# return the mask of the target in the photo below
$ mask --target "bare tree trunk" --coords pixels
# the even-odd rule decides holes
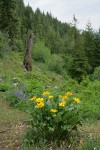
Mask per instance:
[[[28,34],[28,36],[26,42],[25,56],[24,57],[23,65],[27,71],[32,71],[32,52],[33,38],[33,32],[30,31]]]

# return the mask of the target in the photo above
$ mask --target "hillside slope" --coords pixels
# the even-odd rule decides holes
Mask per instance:
[[[90,129],[90,124],[89,122],[82,126],[82,128],[79,128],[79,132],[81,133],[80,137],[85,141],[85,144],[88,144],[86,139],[85,139],[87,135],[88,136],[91,142],[91,137],[99,139],[100,137],[99,131],[100,129],[100,120],[99,122],[100,116],[100,93],[99,95],[100,87],[100,82],[96,80],[94,81],[90,81],[89,78],[84,79],[79,85],[76,80],[74,80],[70,78],[65,78],[58,74],[49,70],[46,68],[46,64],[41,62],[38,62],[33,60],[33,68],[32,72],[26,72],[22,66],[23,58],[23,53],[14,52],[10,52],[10,54],[8,53],[1,58],[0,59],[0,136],[0,141],[1,141],[0,145],[0,149],[6,149],[4,150],[13,149],[21,149],[22,140],[21,142],[21,140],[24,134],[27,127],[26,123],[25,125],[25,120],[30,118],[30,116],[28,112],[28,106],[29,108],[28,102],[30,97],[35,96],[40,96],[43,91],[48,91],[52,92],[54,96],[70,91],[74,94],[81,99],[82,106],[81,111],[81,113],[83,113],[85,118],[89,118],[87,120],[91,119],[93,120],[91,128]],[[95,144],[95,139],[94,142],[93,140],[94,144],[93,147]],[[13,106],[15,107],[10,107]]]

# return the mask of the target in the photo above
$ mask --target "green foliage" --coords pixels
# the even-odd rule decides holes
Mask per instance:
[[[63,55],[64,63],[64,69],[69,73],[70,73],[70,69],[71,69],[73,65],[73,60],[74,62],[72,55]]]
[[[30,120],[32,127],[32,129],[31,134],[35,136],[31,136],[32,139],[28,139],[32,142],[33,139],[34,143],[38,143],[42,138],[42,140],[47,142],[55,140],[59,142],[65,139],[69,139],[70,136],[72,131],[77,129],[77,125],[81,124],[82,118],[80,110],[80,100],[77,98],[72,98],[73,94],[70,92],[65,93],[65,95],[60,95],[55,97],[52,95],[51,95],[49,91],[44,91],[41,97],[35,97],[35,96],[30,99],[30,101],[32,109],[30,109],[30,112],[32,116],[32,119]]]
[[[88,59],[88,62],[91,68],[90,67],[89,73],[93,72],[94,64],[95,62],[94,49],[95,48],[94,43],[95,35],[94,37],[92,26],[91,28],[91,24],[92,23],[88,22],[86,29],[87,30],[82,33],[83,35],[83,42],[84,46],[83,44],[84,48],[85,55]]]
[[[95,35],[94,42],[94,55],[93,68],[100,66],[100,33],[94,33],[98,35]]]
[[[100,81],[100,66],[99,66],[95,68],[94,71],[93,75],[92,76],[93,79],[96,80]]]
[[[56,54],[52,54],[51,57],[48,58],[47,62],[48,68],[52,71],[57,72],[55,73],[61,74],[63,70],[64,62],[61,56],[60,56]]]
[[[67,81],[60,85],[60,91],[64,92],[63,93],[67,91],[73,91],[71,92],[76,93],[80,92],[80,86],[76,80],[69,78]],[[74,86],[73,87],[73,85],[74,85]]]
[[[43,83],[42,83],[39,81],[35,79],[30,79],[32,80],[28,81],[29,82],[25,85],[27,86],[26,89],[27,94],[28,92],[29,97],[33,96],[31,95],[37,96],[41,95],[40,94],[44,89]]]
[[[20,102],[20,99],[12,92],[8,94],[7,95],[7,100],[9,103],[9,105],[14,107],[14,106]]]
[[[50,56],[50,50],[46,47],[45,46],[43,42],[39,42],[35,44],[33,48],[33,58],[35,61],[42,62],[46,62],[46,59],[47,61]]]
[[[18,33],[18,17],[16,11],[16,1],[14,0],[5,1],[7,0],[1,0],[0,3],[0,19],[1,25],[0,23],[0,28],[2,31],[6,31],[8,34],[11,40],[10,43],[12,48],[14,48],[16,44],[16,41]]]
[[[6,91],[11,89],[12,87],[10,84],[3,81],[0,81],[0,91],[2,92],[6,92]]]
[[[3,34],[0,30],[0,56],[3,56],[5,53],[6,51],[6,53],[10,51],[11,48],[9,46],[10,40],[8,34],[3,32]]]
[[[80,93],[77,95],[82,99],[83,103],[82,110],[84,114],[84,117],[87,118],[98,118],[99,120],[100,116],[100,102],[99,104],[100,100],[100,93],[99,95],[100,87],[100,82],[97,81],[91,82],[88,80],[83,80]]]
[[[28,32],[28,30],[32,30],[33,26],[33,18],[34,20],[33,15],[34,15],[33,12],[32,8],[29,6],[27,6],[25,10],[25,26],[27,30]]]
[[[70,65],[72,65],[70,69],[69,68],[69,72],[70,76],[80,82],[82,79],[82,77],[87,75],[88,71],[90,68],[88,61],[88,58],[85,53],[84,48],[84,41],[82,35],[80,35],[79,31],[76,27],[77,20],[74,15],[74,23],[72,24],[68,37],[69,35],[67,42],[68,42],[67,46],[68,50],[67,50],[68,52],[66,53],[70,54],[71,58],[72,56],[73,63]]]

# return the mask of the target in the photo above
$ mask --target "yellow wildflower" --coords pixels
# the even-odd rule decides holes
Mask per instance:
[[[38,103],[37,102],[36,108],[42,108],[44,105],[44,103],[42,102]]]
[[[73,93],[72,92],[68,92],[64,95],[69,96],[73,96]]]
[[[35,101],[36,99],[35,95],[34,97],[30,98],[30,101]]]
[[[65,96],[59,95],[59,98],[65,101],[68,100],[68,96],[64,95]]]
[[[42,98],[36,98],[36,102],[41,103],[39,102],[44,102],[44,99]]]
[[[58,112],[56,109],[51,109],[51,112],[55,113]]]
[[[50,95],[49,94],[48,99],[52,99],[53,97],[54,96]]]
[[[44,93],[43,91],[43,96],[49,96],[50,94],[50,92],[49,91],[45,91]]]
[[[67,99],[68,101],[68,96],[64,95],[62,98],[62,100],[66,101]]]
[[[76,103],[80,103],[80,99],[78,98],[73,98]]]
[[[66,103],[65,100],[64,102],[60,102],[58,105],[62,107],[64,107]]]

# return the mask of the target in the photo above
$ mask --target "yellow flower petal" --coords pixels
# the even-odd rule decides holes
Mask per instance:
[[[52,99],[53,97],[54,96],[50,95],[49,94],[48,99]]]
[[[72,92],[68,92],[64,95],[69,96],[73,96],[73,93]]]
[[[80,99],[78,98],[73,98],[76,103],[80,103]]]
[[[63,95],[59,95],[59,98],[65,101],[68,100],[68,96],[67,95],[61,96]]]
[[[61,102],[57,105],[59,106],[64,107],[66,103],[65,101],[63,102]]]
[[[36,99],[36,97],[32,97],[31,99],[30,97],[30,101],[35,101]]]
[[[50,111],[54,113],[59,112],[55,109],[51,109]]]
[[[41,102],[37,104],[36,107],[37,108],[41,108],[45,105],[43,104],[45,103]]]
[[[44,102],[44,99],[42,98],[36,98],[36,102],[41,103],[39,102]]]
[[[49,91],[45,91],[44,93],[43,91],[43,96],[49,96],[50,94],[50,92]]]

